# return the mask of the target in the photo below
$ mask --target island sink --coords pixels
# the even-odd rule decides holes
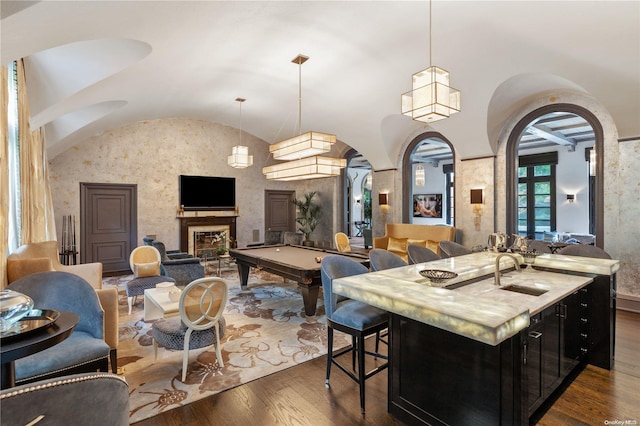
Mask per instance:
[[[549,290],[513,284],[504,287],[500,287],[500,289],[534,296],[539,296],[547,292]]]

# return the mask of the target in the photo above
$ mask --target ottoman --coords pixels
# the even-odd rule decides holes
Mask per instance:
[[[154,288],[158,283],[168,282],[175,283],[175,279],[167,276],[150,276],[146,277],[141,277],[135,278],[126,283],[126,291],[128,303],[128,314],[131,314],[133,302],[136,296],[144,294],[144,290]]]

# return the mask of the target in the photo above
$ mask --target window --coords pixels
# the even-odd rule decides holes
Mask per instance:
[[[8,235],[8,249],[10,253],[14,251],[21,245],[20,239],[21,219],[20,188],[19,125],[18,114],[18,97],[17,62],[12,62],[8,67],[8,138],[9,196]]]
[[[557,162],[557,152],[544,153],[519,157],[517,196],[517,231],[519,235],[542,240],[545,232],[552,232],[556,230],[555,169]]]

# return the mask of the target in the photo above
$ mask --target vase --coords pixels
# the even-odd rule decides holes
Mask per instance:
[[[32,310],[34,303],[30,297],[21,293],[12,290],[6,289],[0,291],[0,332],[8,331],[15,323],[25,316]]]

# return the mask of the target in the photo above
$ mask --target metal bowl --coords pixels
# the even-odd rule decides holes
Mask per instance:
[[[428,278],[431,282],[436,283],[443,283],[458,276],[458,274],[452,271],[432,269],[427,269],[423,270],[418,271],[423,277]]]

